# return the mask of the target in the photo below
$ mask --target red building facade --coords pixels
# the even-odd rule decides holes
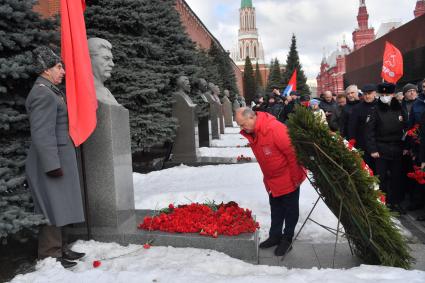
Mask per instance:
[[[374,28],[369,28],[368,23],[369,16],[365,2],[365,0],[360,0],[360,4],[357,17],[358,27],[353,33],[353,36],[354,50],[356,50],[366,45],[371,42],[375,39],[375,35]]]
[[[365,0],[360,0],[357,18],[358,26],[354,31],[352,35],[353,43],[353,51],[348,47],[344,39],[344,44],[330,55],[329,57],[323,57],[321,64],[320,71],[316,79],[317,81],[317,93],[320,94],[328,90],[332,91],[333,93],[340,94],[344,93],[344,88],[349,82],[344,81],[344,74],[346,73],[347,57],[350,53],[355,52],[360,49],[377,40],[375,33],[374,28],[370,27],[368,22],[369,16],[366,5]],[[414,12],[415,17],[425,14],[425,0],[418,0]],[[396,26],[388,29],[381,35],[383,35],[395,30]]]
[[[328,57],[323,57],[321,64],[319,76],[318,74],[317,79],[317,95],[321,94],[328,90],[336,94],[340,94],[344,93],[344,81],[343,77],[346,70],[345,56],[349,54],[351,51],[347,44],[346,44],[344,39],[343,45],[335,51]]]

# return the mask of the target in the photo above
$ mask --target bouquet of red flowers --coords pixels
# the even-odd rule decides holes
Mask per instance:
[[[253,218],[250,210],[246,209],[240,208],[238,204],[234,202],[230,202],[226,204],[221,203],[217,206],[214,202],[209,204],[204,204],[192,203],[188,205],[180,205],[176,207],[171,203],[168,208],[161,210],[160,214],[152,217],[148,216],[144,218],[143,222],[137,228],[150,231],[157,230],[173,233],[198,233],[204,236],[210,236],[215,238],[219,235],[223,235],[234,236],[243,233],[253,233],[259,228],[259,224]]]
[[[239,162],[244,161],[251,161],[252,159],[251,157],[243,156],[245,155],[241,155],[237,157],[237,161]]]
[[[419,134],[420,136],[420,126],[419,124],[415,124],[413,127],[406,132],[406,136],[410,137],[412,140],[414,142],[418,144],[420,143]]]
[[[421,184],[425,184],[425,172],[421,167],[415,166],[414,167],[414,172],[411,172],[407,174],[408,177],[416,180],[417,183]]]

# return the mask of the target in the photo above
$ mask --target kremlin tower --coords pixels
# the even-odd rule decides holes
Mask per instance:
[[[268,74],[268,70],[265,64],[263,47],[261,42],[259,39],[258,30],[256,26],[256,17],[255,8],[252,3],[252,0],[241,0],[241,6],[239,10],[240,18],[239,16],[240,23],[240,27],[238,33],[238,43],[236,48],[232,52],[231,56],[233,60],[239,68],[243,71],[247,55],[250,59],[254,69],[257,62],[259,64],[260,72],[262,75],[263,82],[265,85],[267,78]]]
[[[369,16],[365,2],[365,0],[360,0],[360,5],[359,7],[357,19],[358,23],[358,27],[353,33],[353,35],[354,51],[366,45],[374,40],[375,38],[374,28],[369,28],[368,23]]]

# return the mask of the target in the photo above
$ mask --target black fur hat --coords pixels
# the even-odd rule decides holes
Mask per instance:
[[[35,70],[37,74],[41,74],[42,72],[55,66],[56,64],[61,63],[61,58],[52,51],[49,47],[45,46],[40,46],[33,50],[33,52],[35,68]]]
[[[378,84],[378,93],[383,94],[393,94],[395,93],[396,85],[392,83],[385,82]]]

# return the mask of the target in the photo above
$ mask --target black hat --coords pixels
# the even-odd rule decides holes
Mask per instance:
[[[403,94],[404,94],[410,90],[413,90],[418,91],[417,87],[416,86],[416,85],[410,83],[406,84],[403,88]]]
[[[305,94],[306,95],[301,95],[300,100],[300,102],[309,101],[310,101],[310,96]]]
[[[33,50],[35,65],[35,70],[37,74],[41,74],[42,72],[55,66],[56,64],[61,63],[61,58],[52,51],[49,47],[45,46],[40,46]]]
[[[367,84],[363,86],[362,91],[363,93],[374,92],[372,91],[377,91],[377,86],[374,84]]]
[[[394,94],[395,92],[396,85],[392,83],[389,83],[385,82],[378,85],[378,92],[381,94]]]

